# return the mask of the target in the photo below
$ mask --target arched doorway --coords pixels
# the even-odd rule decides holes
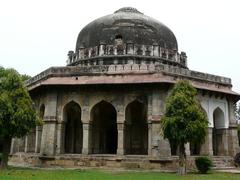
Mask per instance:
[[[117,114],[115,109],[112,104],[109,103],[105,101],[101,101],[93,107],[91,111],[92,131],[92,137],[91,141],[92,153],[95,154],[116,154],[117,150],[118,134],[117,129],[116,114]]]
[[[213,132],[213,138],[212,136],[213,144],[213,155],[224,155],[223,136],[225,119],[224,117],[224,113],[219,107],[215,109],[213,113],[213,125],[214,123]]]
[[[76,103],[72,101],[65,106],[64,111],[64,121],[66,122],[65,129],[65,137],[64,144],[65,153],[77,154],[81,154],[82,150],[83,138],[83,132],[81,118],[81,110],[80,106]]]
[[[132,102],[126,107],[125,116],[126,120],[125,125],[125,154],[128,154],[143,155],[148,153],[148,133],[147,114],[147,110],[146,106],[142,103],[136,100]]]

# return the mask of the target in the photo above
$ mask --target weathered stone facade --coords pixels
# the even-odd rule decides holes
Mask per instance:
[[[186,144],[187,155],[196,155],[207,154],[211,156],[234,156],[239,150],[237,134],[237,126],[234,114],[234,105],[240,96],[231,90],[231,79],[190,70],[187,67],[187,57],[185,52],[178,53],[177,41],[174,35],[167,27],[155,20],[146,16],[132,8],[123,8],[112,14],[94,21],[88,25],[80,32],[77,42],[76,51],[69,51],[67,65],[66,67],[52,67],[29,80],[26,84],[33,99],[37,111],[44,122],[43,126],[38,126],[27,137],[12,140],[12,161],[25,157],[24,161],[35,164],[74,166],[97,166],[124,167],[133,166],[147,168],[168,168],[175,167],[177,153],[176,148],[163,138],[161,131],[161,118],[164,114],[166,98],[174,84],[180,79],[188,79],[198,90],[198,98],[209,119],[209,132],[203,145]],[[99,34],[94,34],[97,28]]]

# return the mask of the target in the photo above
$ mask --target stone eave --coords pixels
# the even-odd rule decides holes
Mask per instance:
[[[167,83],[173,84],[182,79],[189,79],[196,88],[198,89],[217,92],[234,96],[240,100],[240,94],[237,93],[231,90],[231,87],[227,86],[220,86],[215,83],[201,80],[182,76],[177,76],[161,72],[163,73],[139,73],[117,74],[107,74],[77,75],[67,76],[63,74],[60,76],[49,76],[35,83],[30,84],[27,86],[29,91],[31,91],[41,86],[74,86],[93,85],[100,84],[98,85],[111,84],[146,84]]]

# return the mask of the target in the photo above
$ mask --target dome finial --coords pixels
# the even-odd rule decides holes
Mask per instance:
[[[125,7],[121,8],[113,13],[126,12],[135,13],[144,14],[142,13],[135,8],[131,7]]]

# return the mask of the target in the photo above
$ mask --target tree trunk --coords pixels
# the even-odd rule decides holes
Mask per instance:
[[[1,169],[4,169],[8,167],[8,157],[10,152],[11,144],[11,138],[3,138],[3,147],[2,154],[2,158],[0,166]]]
[[[181,175],[185,175],[186,173],[186,157],[185,148],[185,144],[183,143],[182,142],[179,146],[179,169],[178,174]]]

